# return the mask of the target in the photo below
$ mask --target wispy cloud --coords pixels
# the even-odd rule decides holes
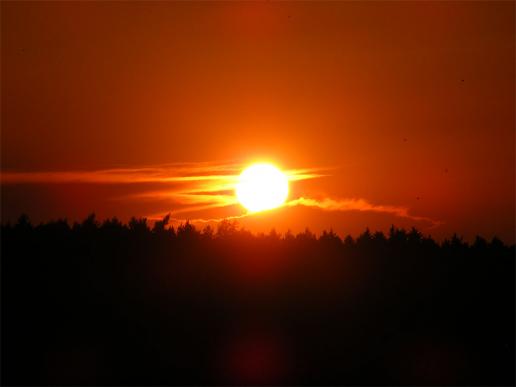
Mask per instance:
[[[86,171],[52,171],[24,172],[2,171],[0,175],[0,181],[3,185],[16,184],[56,184],[69,183],[92,184],[130,184],[145,187],[124,195],[111,198],[120,201],[166,201],[175,214],[186,213],[190,214],[216,208],[229,207],[238,204],[234,191],[240,173],[245,164],[234,162],[219,163],[199,162],[195,163],[168,164],[133,168],[116,168]],[[443,223],[427,217],[412,215],[407,207],[403,206],[374,204],[363,198],[351,198],[337,199],[329,198],[319,199],[300,197],[286,202],[285,207],[303,206],[316,208],[326,211],[357,211],[382,213],[419,222],[426,222],[435,227]],[[304,168],[284,171],[290,182],[295,182],[328,176],[327,172],[333,168]],[[206,223],[252,216],[252,212],[220,218],[203,218],[191,219],[192,222]],[[147,217],[151,220],[161,218],[161,214],[154,214]],[[174,218],[178,223],[183,219]],[[150,190],[148,184],[153,184]]]
[[[80,183],[103,184],[123,184],[146,183],[166,183],[200,181],[211,181],[224,179],[233,180],[238,176],[237,174],[242,165],[235,163],[225,163],[221,164],[207,163],[183,163],[181,164],[170,164],[137,168],[117,168],[86,171],[38,171],[36,172],[2,171],[0,177],[1,184],[46,183]]]
[[[35,172],[1,171],[0,176],[0,181],[2,185],[17,184],[64,184],[68,183],[85,184],[107,184],[114,185],[129,184],[134,187],[126,194],[110,198],[117,201],[166,201],[174,209],[174,213],[194,212],[213,208],[230,206],[237,203],[234,193],[235,186],[244,164],[236,162],[216,163],[201,162],[195,163],[168,164],[133,168],[116,168],[86,171],[39,171]],[[302,169],[292,169],[284,171],[290,181],[295,182],[324,176],[321,168],[304,168]]]
[[[384,205],[373,204],[362,198],[353,198],[334,200],[336,199],[326,198],[320,200],[309,198],[301,197],[290,201],[285,205],[290,206],[302,206],[313,207],[328,211],[360,211],[381,213],[394,215],[395,216],[408,219],[415,221],[428,222],[434,227],[442,224],[442,222],[428,217],[416,216],[409,213],[409,208],[404,206]]]
[[[320,209],[324,211],[336,211],[343,212],[350,211],[371,212],[385,214],[418,222],[428,223],[430,229],[440,226],[444,222],[427,217],[412,215],[407,207],[390,205],[381,205],[373,204],[364,199],[351,198],[338,200],[327,198],[320,200],[309,198],[302,197],[288,201],[284,206],[287,207],[306,206]],[[192,223],[218,223],[225,220],[234,220],[249,217],[255,215],[255,213],[250,212],[242,214],[231,216],[215,218],[172,218],[171,220],[177,224],[188,221]],[[215,203],[197,207],[187,207],[181,210],[174,213],[193,213],[200,211],[217,207],[223,207],[237,204],[236,198],[228,198],[226,202]],[[152,220],[158,220],[163,218],[164,214],[153,214],[148,217]]]
[[[26,183],[30,184],[41,183],[76,183],[109,184],[162,183],[207,182],[222,182],[234,184],[237,180],[240,172],[245,166],[241,163],[222,163],[218,164],[206,162],[193,163],[169,164],[136,168],[117,168],[86,171],[38,171],[34,172],[6,171],[0,171],[0,183],[5,184],[21,184]],[[296,181],[325,176],[320,173],[321,169],[312,168],[308,169],[293,169],[285,171],[290,181]]]

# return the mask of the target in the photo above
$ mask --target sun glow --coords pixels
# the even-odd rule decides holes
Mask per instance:
[[[277,168],[270,164],[261,163],[254,164],[244,170],[241,174],[236,189],[236,195],[240,203],[248,210],[252,212],[256,212],[275,208],[280,206],[286,201],[289,190],[287,176]]]

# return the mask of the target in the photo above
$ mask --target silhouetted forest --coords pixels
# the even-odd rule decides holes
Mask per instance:
[[[220,385],[243,384],[353,385],[515,385],[515,249],[495,238],[489,242],[479,236],[471,245],[456,236],[439,243],[413,229],[409,231],[392,227],[388,235],[367,230],[355,239],[349,236],[342,240],[330,230],[317,237],[308,230],[300,234],[253,234],[226,220],[215,229],[199,230],[187,223],[175,228],[167,226],[168,216],[150,228],[145,219],[133,219],[126,225],[115,219],[98,222],[93,214],[81,223],[70,225],[62,219],[35,226],[23,215],[15,225],[4,224],[1,229],[2,309],[2,383],[9,385],[63,384],[68,385]]]

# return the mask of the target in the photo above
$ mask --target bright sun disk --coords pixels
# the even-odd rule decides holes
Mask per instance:
[[[240,203],[249,211],[254,212],[272,209],[281,206],[287,199],[289,189],[287,176],[277,168],[270,164],[261,163],[254,164],[244,170],[240,175],[238,184],[236,186],[236,195]]]

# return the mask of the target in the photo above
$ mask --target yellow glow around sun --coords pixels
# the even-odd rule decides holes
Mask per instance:
[[[249,211],[254,212],[272,209],[281,206],[287,199],[289,189],[287,176],[277,168],[271,164],[259,163],[252,165],[244,170],[241,174],[236,189],[236,195],[240,203]]]

